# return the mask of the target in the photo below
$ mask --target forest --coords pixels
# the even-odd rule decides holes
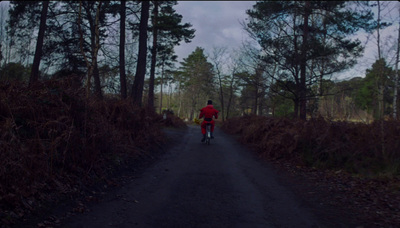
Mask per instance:
[[[47,5],[40,2],[27,2],[10,1],[9,21],[5,19],[3,11],[2,26],[0,81],[18,81],[30,84],[39,81],[78,75],[86,88],[86,94],[101,99],[109,97],[131,98],[140,106],[149,107],[158,113],[168,109],[183,119],[192,120],[207,99],[215,100],[216,106],[223,114],[223,120],[237,115],[252,114],[279,117],[298,117],[304,119],[320,116],[332,120],[360,121],[367,123],[384,118],[397,118],[398,107],[397,88],[396,40],[393,36],[391,42],[380,37],[380,31],[396,23],[373,13],[372,9],[379,8],[379,12],[394,6],[391,2],[343,2],[332,4],[324,2],[303,4],[259,2],[247,13],[250,21],[242,26],[258,44],[246,43],[234,50],[223,47],[214,47],[212,51],[198,47],[179,64],[173,48],[183,42],[191,42],[195,35],[195,30],[190,23],[183,23],[181,15],[177,14],[173,7],[177,1],[150,3],[142,16],[142,3],[128,1],[125,5],[118,2],[51,2]],[[334,75],[349,69],[357,63],[365,48],[360,40],[351,37],[359,31],[376,35],[376,47],[378,55],[375,63],[368,68],[363,77],[358,76],[343,80],[334,79]],[[299,13],[300,8],[309,8],[312,10]],[[265,11],[266,6],[272,10]]]
[[[246,13],[249,19],[241,25],[254,41],[232,50],[225,47],[215,47],[211,51],[199,46],[179,63],[174,48],[183,42],[188,43],[195,37],[196,29],[174,10],[179,1],[10,1],[8,6],[1,5],[0,14],[0,220],[8,225],[51,196],[42,192],[73,193],[85,183],[107,178],[107,172],[114,172],[109,163],[119,163],[122,157],[139,157],[162,145],[164,138],[161,127],[183,127],[193,121],[208,99],[212,99],[220,113],[220,123],[227,132],[245,134],[243,143],[256,144],[262,155],[272,159],[287,159],[306,166],[335,170],[342,169],[358,175],[374,176],[382,174],[393,177],[400,173],[399,158],[399,100],[398,96],[399,78],[398,72],[400,33],[400,9],[397,2],[383,1],[258,1]],[[363,53],[366,45],[354,36],[360,31],[373,35],[378,55],[375,62],[360,76],[338,81],[334,76],[355,66]],[[390,26],[396,27],[396,36],[384,41],[379,33]],[[393,21],[386,20],[380,13],[390,8],[396,17]],[[269,138],[289,141],[293,143],[283,147]],[[287,131],[281,132],[274,126],[279,126]]]

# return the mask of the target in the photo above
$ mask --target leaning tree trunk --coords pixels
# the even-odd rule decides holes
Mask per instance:
[[[141,17],[140,21],[139,30],[139,48],[138,59],[135,78],[133,83],[131,95],[133,99],[134,104],[140,107],[142,106],[142,101],[144,85],[144,82],[146,70],[147,43],[147,33],[149,13],[149,1],[142,1]]]
[[[44,38],[44,34],[46,29],[46,22],[48,9],[49,1],[43,1],[43,3],[41,15],[39,32],[36,47],[31,73],[29,83],[30,85],[37,81],[38,81],[39,75],[39,70],[40,62],[42,55],[42,50]]]

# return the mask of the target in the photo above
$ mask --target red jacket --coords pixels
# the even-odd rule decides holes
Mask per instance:
[[[199,118],[200,120],[203,116],[206,121],[211,121],[213,116],[215,116],[215,119],[218,119],[218,113],[219,111],[215,109],[214,109],[213,105],[207,105],[207,106],[201,109],[200,112]],[[210,120],[206,120],[206,118],[208,119]]]

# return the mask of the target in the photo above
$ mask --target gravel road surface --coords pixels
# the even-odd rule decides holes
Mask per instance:
[[[199,126],[189,126],[186,131],[167,130],[169,136],[174,138],[174,145],[155,162],[138,176],[129,180],[126,184],[111,192],[99,202],[91,204],[87,212],[73,216],[63,222],[62,227],[158,227],[184,228],[195,227],[219,228],[268,227],[349,227],[337,221],[327,221],[314,213],[312,208],[308,204],[296,197],[296,191],[281,182],[278,173],[267,163],[260,160],[250,151],[239,143],[231,136],[224,134],[220,129],[216,128],[215,137],[208,146],[200,142],[201,135]]]

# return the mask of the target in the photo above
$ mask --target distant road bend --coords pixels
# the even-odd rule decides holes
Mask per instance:
[[[200,143],[201,135],[199,126],[189,126],[186,132],[175,130],[168,130],[170,136],[174,136],[178,139],[177,143],[148,168],[138,177],[132,179],[126,184],[116,190],[99,202],[91,205],[88,212],[71,217],[63,223],[61,227],[162,227],[181,228],[199,227],[238,228],[249,227],[253,228],[278,227],[349,227],[339,221],[327,221],[314,214],[313,210],[296,197],[295,193],[279,181],[278,175],[270,165],[257,159],[254,154],[216,127],[215,134],[215,139],[211,141],[211,146]]]

